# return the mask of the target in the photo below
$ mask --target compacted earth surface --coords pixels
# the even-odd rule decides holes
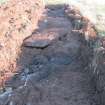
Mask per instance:
[[[17,61],[17,69],[19,70],[16,75],[6,82],[6,88],[5,92],[1,95],[0,96],[0,105],[98,105],[96,93],[93,81],[87,67],[89,59],[88,55],[89,49],[85,47],[85,42],[80,34],[72,32],[73,29],[71,21],[65,15],[65,6],[46,6],[45,10],[41,19],[38,24],[39,28],[32,33],[32,35],[27,38],[23,40],[23,44],[21,49],[22,51]],[[3,100],[5,99],[6,101]]]

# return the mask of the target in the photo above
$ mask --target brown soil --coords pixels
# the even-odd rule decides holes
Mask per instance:
[[[37,24],[39,19],[41,16],[42,12],[44,8],[44,6],[41,0],[22,0],[24,1],[18,0],[10,0],[0,6],[0,74],[0,78],[2,81],[2,77],[6,75],[7,78],[9,75],[13,75],[13,72],[16,71],[16,61],[20,52],[20,47],[24,38],[25,38],[31,34],[33,30],[37,28]]]
[[[80,26],[76,28],[75,26],[78,21],[79,20],[72,19],[69,14],[70,13],[64,12],[71,8],[67,8],[67,6],[63,5],[57,6],[47,6],[39,23],[39,28],[35,31],[33,31],[32,35],[27,38],[24,39],[23,42],[21,49],[21,52],[17,60],[17,74],[10,79],[11,80],[6,81],[5,86],[6,92],[3,93],[0,97],[0,105],[55,105],[101,105],[98,103],[96,91],[94,86],[95,86],[92,80],[92,76],[90,72],[89,71],[89,62],[91,61],[93,50],[94,49],[90,48],[91,44],[93,44],[89,42],[94,42],[94,41],[96,37],[96,32],[94,36],[95,37],[91,37],[91,33],[88,33],[91,31],[87,30],[86,31],[88,36],[88,40],[87,40],[85,35],[85,31],[81,32],[79,32],[80,29],[81,31],[84,27],[84,23],[80,24]],[[84,28],[88,29],[88,24],[87,27]],[[79,14],[81,18],[83,17]],[[90,27],[89,25],[90,29],[94,27]],[[6,100],[5,102],[3,101]]]

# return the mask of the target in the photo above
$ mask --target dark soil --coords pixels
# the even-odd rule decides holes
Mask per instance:
[[[30,37],[26,38],[23,42],[22,51],[17,62],[19,72],[20,73],[15,76],[11,80],[7,81],[6,86],[11,87],[13,90],[8,102],[10,103],[7,105],[99,105],[97,101],[96,91],[94,87],[94,83],[92,83],[92,78],[88,71],[89,71],[88,65],[90,53],[89,54],[90,51],[84,42],[85,42],[80,33],[73,33],[72,31],[73,29],[71,21],[64,15],[65,6],[54,7],[54,8],[47,6],[39,23],[39,27]],[[36,48],[36,43],[34,43],[34,45],[32,44],[35,40],[29,38],[31,38],[35,36],[39,33],[43,36],[44,34],[46,37],[46,33],[50,35],[52,32],[52,36],[57,35],[58,36],[53,38],[55,39],[49,41],[48,45],[44,47],[39,44],[38,44]],[[30,41],[30,46],[24,46],[24,43],[27,43],[27,39],[29,43]],[[42,42],[44,41],[40,39],[37,43]],[[4,105],[5,104],[0,104],[0,105]]]

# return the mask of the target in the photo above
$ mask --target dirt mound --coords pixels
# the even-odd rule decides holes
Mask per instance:
[[[8,76],[10,74],[8,73],[13,73],[14,70],[16,70],[16,63],[18,56],[20,52],[20,47],[22,43],[23,39],[30,35],[33,31],[34,30],[37,28],[37,24],[39,19],[40,18],[43,11],[44,5],[42,0],[10,0],[0,6],[0,39],[0,73],[1,71],[3,76],[6,72]]]

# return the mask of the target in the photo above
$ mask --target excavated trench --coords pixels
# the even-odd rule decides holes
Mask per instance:
[[[96,36],[93,26],[86,18],[82,16],[78,10],[67,6],[65,5],[48,5],[50,6],[46,6],[45,10],[41,19],[39,22],[39,28],[32,33],[32,35],[27,38],[23,40],[23,43],[21,49],[21,53],[17,61],[17,74],[12,77],[11,78],[11,79],[6,81],[5,86],[5,92],[1,95],[0,96],[0,105],[56,105],[100,105],[100,102],[99,97],[97,93],[96,87],[90,65],[92,61],[93,55],[93,46],[95,42]],[[85,35],[85,31],[89,32],[88,36]]]

